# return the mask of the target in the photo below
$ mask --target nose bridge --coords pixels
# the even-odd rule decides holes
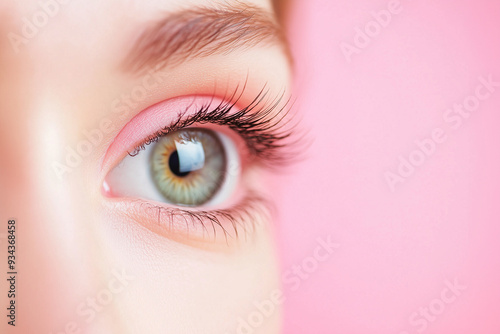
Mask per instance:
[[[16,220],[15,243],[15,270],[17,274],[16,288],[18,292],[16,300],[20,322],[16,327],[27,333],[56,333],[78,316],[71,307],[83,301],[82,291],[93,291],[93,277],[88,273],[92,266],[86,251],[95,244],[90,233],[82,234],[81,224],[92,221],[82,211],[87,199],[77,177],[60,181],[49,166],[56,159],[65,141],[63,127],[52,104],[50,113],[45,109],[50,107],[41,103],[38,95],[34,94],[23,98],[37,100],[36,106],[19,101],[1,102],[0,107],[2,111],[0,126],[2,159],[0,175],[0,192],[1,232],[6,233],[7,220],[12,218]],[[8,240],[4,238],[0,244],[1,262],[5,261]],[[8,282],[2,279],[1,290],[6,292]],[[7,296],[2,294],[2,305],[6,305]]]
[[[18,55],[14,53],[6,40],[2,38],[0,44],[0,141],[0,159],[1,163],[0,168],[0,185],[2,185],[0,199],[8,201],[10,199],[5,196],[5,189],[13,189],[16,185],[19,186],[27,181],[23,174],[22,163],[22,150],[26,149],[27,141],[22,140],[22,134],[27,130],[25,122],[30,103],[29,97],[30,93],[29,77],[27,69],[29,65],[28,58],[22,54]],[[12,26],[5,24],[10,21],[0,22],[0,33],[4,34]]]
[[[31,154],[36,148],[33,144],[29,121],[34,95],[31,90],[29,76],[25,74],[25,66],[29,66],[29,62],[22,64],[23,55],[19,55],[18,58],[7,55],[3,52],[0,65],[2,72],[0,83],[0,192],[1,233],[7,233],[7,222],[10,218],[15,220],[15,230],[8,234],[13,239],[3,239],[0,245],[1,249],[2,269],[5,268],[6,255],[11,255],[13,260],[11,270],[16,273],[12,298],[2,293],[2,306],[14,302],[17,321],[16,328],[22,329],[26,332],[37,332],[31,323],[42,327],[50,320],[44,312],[43,302],[50,306],[51,300],[45,295],[43,286],[52,269],[48,257],[43,256],[46,251],[45,236],[41,226],[45,221],[45,213],[37,206],[36,185],[33,172],[38,160]],[[8,291],[12,285],[3,278],[0,284],[1,291]],[[11,328],[3,320],[0,326],[2,333],[9,333]],[[7,244],[13,241],[12,246],[11,253],[7,253]],[[20,321],[20,314],[24,316],[27,321]],[[2,270],[2,276],[6,273]]]
[[[8,282],[4,277],[7,259],[7,221],[14,218],[16,222],[15,239],[15,250],[16,294],[15,299],[18,322],[15,329],[23,333],[58,333],[77,316],[71,307],[82,301],[81,291],[93,291],[87,270],[91,261],[85,256],[86,245],[92,245],[90,234],[80,235],[77,227],[84,222],[82,211],[86,200],[84,188],[79,184],[78,178],[58,180],[51,167],[53,161],[59,160],[68,132],[65,113],[55,94],[48,95],[50,91],[34,84],[35,66],[28,50],[21,54],[15,54],[4,48],[0,53],[0,167],[0,265],[3,277],[0,281],[1,305],[7,305],[11,300],[4,292],[9,290]],[[0,324],[0,333],[9,333],[12,328],[4,320]],[[46,80],[42,85],[51,85]]]

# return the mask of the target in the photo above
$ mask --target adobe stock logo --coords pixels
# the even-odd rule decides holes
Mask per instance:
[[[24,17],[21,20],[23,23],[20,34],[12,32],[8,32],[7,37],[15,53],[19,53],[22,45],[26,45],[31,40],[37,36],[40,32],[49,22],[50,18],[55,17],[60,11],[61,6],[66,4],[71,0],[44,0],[38,2],[40,8],[32,14],[30,18]]]
[[[58,330],[50,332],[49,334],[77,334],[87,332],[85,329],[98,317],[100,313],[104,312],[109,305],[113,303],[119,294],[120,294],[128,287],[130,283],[136,279],[135,277],[128,274],[122,269],[121,271],[115,270],[111,271],[112,276],[104,287],[95,293],[91,294],[83,301],[77,305],[75,310],[76,316],[72,320],[67,322]]]
[[[445,281],[445,286],[441,291],[438,297],[432,300],[426,305],[413,312],[408,319],[409,323],[412,328],[410,331],[402,331],[398,334],[422,333],[427,330],[430,325],[438,319],[438,317],[444,313],[449,309],[451,304],[455,303],[467,288],[468,287],[460,282],[456,277],[453,281],[449,280]]]
[[[379,11],[372,11],[371,15],[373,19],[366,23],[362,29],[359,27],[355,27],[355,33],[352,44],[345,42],[341,42],[339,45],[341,51],[348,63],[352,62],[353,55],[361,53],[361,51],[370,45],[372,40],[378,36],[382,31],[382,29],[388,27],[393,20],[393,16],[399,14],[403,9],[399,0],[393,0],[388,3],[387,8]]]
[[[322,263],[324,263],[330,259],[336,250],[340,247],[339,243],[333,241],[329,234],[326,238],[317,238],[316,241],[317,244],[310,254],[301,260],[300,263],[292,265],[292,267],[282,273],[282,282],[284,286],[288,286],[291,292],[297,291],[304,282],[311,278],[314,273],[320,268]],[[231,333],[240,334],[253,334],[265,324],[266,320],[272,317],[280,306],[285,302],[286,298],[283,290],[276,289],[270,292],[267,299],[259,300],[254,301],[250,311],[247,315],[238,317],[237,322],[237,327],[235,331]]]
[[[480,108],[482,103],[491,97],[497,90],[500,86],[500,82],[494,80],[491,74],[487,76],[480,76],[478,79],[479,83],[475,88],[473,92],[464,98],[461,102],[453,104],[453,107],[445,110],[442,117],[444,122],[441,126],[434,128],[427,137],[413,141],[416,147],[409,153],[398,156],[397,167],[391,170],[387,170],[384,174],[385,180],[392,193],[399,184],[403,184],[406,180],[416,173],[417,169],[425,164],[425,162],[433,156],[441,145],[447,141],[451,134],[461,128],[465,121],[474,115]]]

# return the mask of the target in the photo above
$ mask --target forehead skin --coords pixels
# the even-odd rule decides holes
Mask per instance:
[[[32,94],[29,99],[33,105],[22,108],[38,108],[44,104],[52,104],[50,113],[57,117],[70,117],[61,120],[65,122],[79,120],[83,126],[94,126],[95,121],[104,111],[95,108],[95,104],[104,105],[109,104],[110,96],[116,96],[137,84],[138,80],[133,80],[119,72],[119,67],[143,31],[150,25],[165,17],[166,13],[199,6],[218,6],[216,1],[178,1],[120,1],[92,2],[74,1],[61,6],[42,28],[25,44],[19,46],[20,51],[16,53],[10,48],[6,51],[9,61],[3,63],[10,68],[17,67],[16,78],[23,81],[23,91],[8,95],[19,97],[20,103],[26,103],[26,94]],[[281,89],[284,81],[289,82],[289,69],[282,51],[277,47],[257,47],[225,57],[212,57],[209,68],[206,61],[193,61],[169,70],[168,74],[172,79],[166,82],[162,89],[174,96],[182,94],[188,84],[192,94],[197,90],[212,89],[214,82],[214,70],[221,71],[216,65],[224,64],[224,72],[237,74],[246,73],[251,69],[254,81],[269,82],[271,87],[277,86]],[[21,33],[22,19],[31,17],[38,8],[37,1],[27,2],[10,3],[9,12],[14,14],[2,33]],[[244,2],[272,11],[270,2],[256,0]],[[89,99],[92,94],[92,107],[86,109]],[[268,61],[272,58],[280,60],[274,65]],[[268,75],[268,69],[272,68],[273,76]],[[96,95],[95,84],[100,88]],[[75,103],[79,106],[78,111],[74,107]],[[38,80],[31,80],[34,74]],[[229,6],[232,2],[223,2]],[[243,3],[238,1],[236,5]]]
[[[39,0],[9,1],[0,4],[0,132],[1,146],[2,166],[0,178],[0,212],[15,216],[19,222],[19,271],[24,279],[20,286],[19,311],[25,318],[16,329],[28,333],[60,333],[68,324],[83,319],[76,310],[78,305],[108,286],[113,270],[123,270],[135,278],[126,291],[113,297],[116,302],[103,309],[98,317],[87,325],[87,332],[134,333],[140,328],[145,333],[163,333],[166,329],[173,333],[220,333],[221,325],[237,319],[248,307],[248,301],[267,299],[270,291],[278,286],[272,236],[268,230],[259,230],[251,243],[224,252],[211,252],[168,242],[132,224],[126,224],[104,212],[99,204],[98,169],[107,148],[118,132],[135,114],[113,121],[114,128],[70,176],[60,183],[51,169],[52,162],[64,160],[67,147],[74,147],[82,137],[82,131],[94,129],[109,112],[110,102],[139,84],[143,78],[123,71],[120,66],[143,30],[170,12],[200,6],[216,6],[216,1],[165,0],[161,1],[93,1],[73,0],[59,6],[45,24],[16,51],[7,37],[9,33],[21,35],[25,17],[30,19],[40,8]],[[213,93],[215,85],[222,93],[248,79],[248,90],[258,92],[266,84],[272,94],[281,92],[290,82],[290,68],[282,48],[271,45],[259,45],[248,49],[191,60],[165,70],[162,85],[152,90],[133,110],[137,113],[151,105],[175,96]],[[254,333],[277,333],[279,322],[277,313]],[[266,0],[255,0],[246,2],[272,12],[272,4]],[[214,308],[213,304],[227,305],[231,310]],[[6,323],[2,321],[0,331],[8,333]],[[0,290],[7,291],[6,281],[2,280]]]

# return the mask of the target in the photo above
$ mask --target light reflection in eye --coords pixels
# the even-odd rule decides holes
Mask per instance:
[[[217,136],[213,131],[206,129],[187,129],[176,131],[161,138],[154,145],[151,155],[151,168],[152,176],[156,186],[161,193],[169,202],[180,205],[197,206],[205,203],[213,197],[222,185],[227,163],[226,153],[222,144]]]

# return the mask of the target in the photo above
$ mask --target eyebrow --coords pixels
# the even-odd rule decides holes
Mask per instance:
[[[145,30],[134,44],[130,54],[125,58],[124,67],[127,71],[140,72],[152,67],[159,68],[178,65],[190,59],[219,54],[228,54],[237,49],[249,49],[258,45],[273,45],[281,47],[286,57],[290,59],[289,47],[281,28],[273,14],[258,7],[240,4],[233,6],[220,6],[216,8],[200,7],[169,14],[163,19]]]

